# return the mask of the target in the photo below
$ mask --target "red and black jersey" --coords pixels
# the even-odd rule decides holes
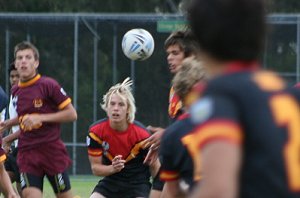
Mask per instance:
[[[208,143],[217,140],[227,141],[233,144],[241,144],[243,156],[240,174],[239,191],[239,197],[247,198],[260,197],[286,197],[293,198],[300,197],[300,162],[299,158],[300,154],[300,115],[299,100],[288,90],[285,82],[279,77],[272,72],[256,70],[250,71],[238,70],[236,66],[235,72],[227,73],[214,79],[209,82],[202,98],[194,104],[191,110],[191,119],[198,125],[191,142],[199,145],[200,149]]]
[[[179,116],[183,113],[182,108],[183,106],[181,101],[179,97],[175,92],[173,87],[171,87],[169,94],[169,102],[168,113],[170,118],[176,120],[178,117]]]
[[[199,156],[197,150],[197,145],[193,146],[190,142],[190,132],[194,129],[195,125],[191,121],[188,114],[183,114],[178,121],[175,122],[167,128],[163,135],[161,142],[160,150],[161,162],[161,166],[160,179],[163,181],[169,181],[178,180],[185,183],[185,186],[188,186],[190,191],[193,184],[201,179],[200,171],[200,161]]]
[[[32,79],[26,82],[19,82],[18,86],[14,86],[12,89],[12,100],[16,102],[16,109],[19,117],[20,123],[20,127],[22,132],[19,138],[19,144],[18,146],[20,149],[35,148],[39,145],[44,144],[48,142],[52,142],[60,140],[60,123],[44,123],[40,126],[36,126],[35,128],[30,131],[26,131],[22,125],[22,118],[28,114],[40,114],[53,113],[58,111],[64,108],[71,103],[71,99],[67,95],[63,89],[54,79],[47,77],[42,77],[38,74]]]
[[[110,179],[116,181],[141,182],[149,181],[150,175],[149,166],[143,164],[143,162],[148,150],[143,149],[145,144],[144,145],[144,140],[148,138],[150,135],[144,126],[140,123],[136,121],[133,123],[128,125],[127,131],[117,131],[111,128],[108,119],[104,119],[97,122],[91,126],[89,130],[89,134],[87,137],[88,154],[91,156],[103,156],[103,164],[110,165],[114,157],[118,155],[122,155],[122,159],[126,160],[125,167],[123,170],[118,173],[105,177],[105,179]]]

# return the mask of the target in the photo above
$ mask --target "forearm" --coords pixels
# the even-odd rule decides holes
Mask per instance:
[[[111,175],[115,173],[116,173],[116,172],[112,165],[104,165],[96,164],[91,166],[92,170],[92,171],[95,176],[102,176],[102,177]]]
[[[150,166],[150,171],[152,178],[155,178],[157,175],[159,171],[161,165],[159,159],[156,159],[156,162],[152,163],[154,164]]]
[[[70,106],[68,106],[64,109],[55,113],[44,114],[40,114],[41,123],[42,122],[57,122],[61,123],[64,122],[68,122],[75,121],[77,119],[77,115],[76,111],[71,104]]]
[[[120,155],[116,155],[118,156],[115,156],[110,165],[103,164],[102,161],[102,157],[95,157],[89,156],[89,160],[91,164],[91,168],[94,175],[99,176],[108,176],[121,171],[124,168],[125,160],[121,159],[123,157]]]
[[[11,127],[19,124],[19,122],[18,117],[14,117],[16,118],[9,119],[2,122],[0,122],[0,131],[1,133],[5,131],[6,130],[10,129]]]
[[[11,127],[19,124],[19,122],[18,117],[14,117],[16,118],[9,119],[4,121],[6,126],[6,127],[11,128]]]
[[[11,142],[19,138],[20,132],[21,134],[20,130],[16,131],[18,132],[12,133],[8,135],[1,140],[4,142]]]

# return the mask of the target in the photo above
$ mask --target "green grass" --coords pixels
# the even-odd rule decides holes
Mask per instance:
[[[84,175],[80,176],[70,176],[72,191],[74,198],[89,198],[90,195],[92,191],[100,179],[99,177],[87,175]],[[49,182],[45,177],[44,182],[44,187],[43,194],[43,198],[55,198],[55,195]],[[0,198],[4,198],[4,196],[0,194]],[[15,186],[15,184],[12,185]]]
[[[74,196],[74,198],[88,198],[96,185],[100,178],[98,177],[88,175],[86,176],[71,176],[70,178],[71,182],[72,192]],[[44,181],[44,187],[43,198],[55,198],[55,195],[50,184],[46,178]]]

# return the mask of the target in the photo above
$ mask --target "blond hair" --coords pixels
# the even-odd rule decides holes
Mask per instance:
[[[202,64],[199,60],[194,57],[189,57],[191,58],[186,58],[183,62],[181,67],[174,77],[172,81],[173,86],[174,90],[181,100],[184,101],[185,98],[189,93],[192,89],[195,84],[201,81],[206,81],[207,79],[207,75],[205,70]]]
[[[131,123],[133,122],[135,118],[136,108],[135,104],[135,100],[133,96],[131,90],[132,92],[131,85],[133,84],[131,79],[127,77],[122,83],[119,83],[111,87],[108,91],[103,97],[103,102],[101,105],[102,109],[107,112],[107,108],[113,94],[117,94],[123,101],[127,103],[128,106],[127,119],[128,122]]]

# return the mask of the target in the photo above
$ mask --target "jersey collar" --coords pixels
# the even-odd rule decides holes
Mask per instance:
[[[21,82],[20,80],[18,86],[21,87],[27,87],[33,84],[42,77],[40,76],[42,75],[38,74],[36,76],[29,80],[25,82]]]
[[[230,61],[227,65],[226,63],[226,68],[224,72],[225,73],[232,73],[246,71],[253,71],[258,69],[259,67],[259,63],[256,61],[235,61],[231,62]]]

